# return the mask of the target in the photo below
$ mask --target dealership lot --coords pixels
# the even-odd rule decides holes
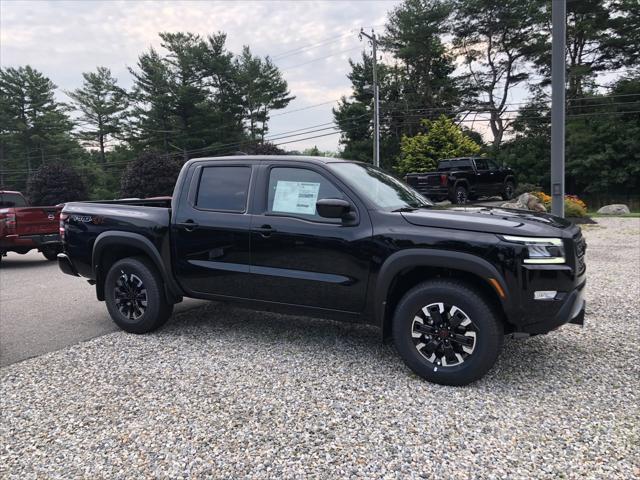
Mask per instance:
[[[640,475],[640,318],[640,219],[598,219],[599,225],[586,226],[588,274],[586,327],[566,326],[550,335],[523,340],[508,339],[496,367],[481,381],[463,389],[431,385],[411,374],[390,346],[380,344],[377,329],[256,312],[214,304],[179,312],[165,328],[151,335],[137,336],[114,332],[103,303],[96,302],[93,289],[81,281],[58,273],[55,266],[27,257],[32,266],[1,266],[1,352],[18,352],[21,344],[16,331],[26,332],[25,339],[43,348],[25,347],[32,353],[61,349],[1,368],[0,477],[16,478],[55,477],[121,478],[146,475],[151,477],[344,478],[435,476],[442,478],[630,478]],[[58,346],[40,344],[53,335]],[[33,291],[19,284],[30,280]],[[88,342],[78,342],[108,332]]]

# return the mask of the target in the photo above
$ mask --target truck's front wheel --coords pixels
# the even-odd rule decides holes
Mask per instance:
[[[109,270],[105,280],[105,300],[110,315],[116,324],[125,331],[133,333],[146,333],[154,330],[163,325],[172,313],[173,306],[167,302],[163,288],[162,278],[153,264],[143,257],[119,259]]]
[[[431,382],[448,385],[465,385],[482,377],[494,364],[501,350],[503,339],[503,326],[493,309],[480,293],[461,282],[453,280],[435,280],[425,282],[415,287],[404,296],[396,308],[393,323],[393,335],[395,346],[407,365],[417,374]]]

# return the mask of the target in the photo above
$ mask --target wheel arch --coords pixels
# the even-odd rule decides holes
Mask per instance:
[[[455,278],[479,290],[490,302],[502,316],[507,328],[506,312],[509,308],[509,299],[507,295],[507,287],[504,278],[496,268],[489,262],[475,255],[465,253],[431,249],[427,251],[415,249],[410,249],[397,252],[389,257],[381,267],[375,287],[375,302],[374,309],[375,323],[381,327],[383,339],[389,336],[393,313],[398,302],[407,291],[415,285],[431,278]]]
[[[108,269],[117,261],[129,257],[142,256],[149,259],[159,272],[163,281],[166,299],[170,303],[178,303],[181,299],[182,295],[171,274],[167,269],[160,253],[153,243],[143,235],[131,232],[109,231],[102,233],[97,237],[93,247],[92,260],[93,277],[96,283],[96,293],[98,300],[103,301],[105,297],[104,290],[104,284]]]

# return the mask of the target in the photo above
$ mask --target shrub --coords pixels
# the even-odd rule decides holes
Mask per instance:
[[[427,133],[419,133],[413,137],[403,136],[400,147],[401,153],[397,168],[400,174],[431,171],[436,168],[436,162],[441,159],[455,157],[475,155],[481,152],[481,147],[464,133],[452,120],[443,115],[436,120],[432,121],[424,119],[421,123]]]
[[[587,207],[585,203],[575,195],[565,195],[564,206],[565,212],[565,216],[570,217],[585,217],[587,213]],[[544,205],[549,212],[551,208],[552,197],[541,191],[534,191],[530,193],[536,196]]]
[[[59,162],[43,164],[28,181],[27,190],[27,194],[32,205],[54,205],[60,203],[83,200],[87,198],[87,191],[85,183],[80,175],[72,166],[63,164]]]
[[[145,152],[128,165],[121,178],[121,196],[126,197],[137,197],[142,198],[158,196],[167,196],[171,195],[181,168],[181,162],[169,156],[151,152]]]

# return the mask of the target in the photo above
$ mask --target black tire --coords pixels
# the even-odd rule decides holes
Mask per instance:
[[[111,317],[120,328],[128,332],[140,334],[150,332],[162,326],[172,314],[173,306],[167,302],[161,277],[154,265],[144,257],[130,257],[118,261],[111,267],[107,274],[104,285],[105,301]]]
[[[505,182],[503,189],[502,195],[502,199],[506,201],[511,199],[514,198],[515,190],[515,185],[513,181],[509,180]]]
[[[62,251],[60,247],[42,247],[41,252],[46,259],[50,261],[58,260],[57,259],[57,255]]]
[[[399,353],[409,368],[418,375],[433,383],[456,386],[466,385],[484,376],[494,364],[501,350],[504,336],[503,325],[493,309],[478,291],[463,282],[452,280],[433,280],[419,284],[408,292],[400,301],[395,311],[392,328],[394,343]],[[441,310],[441,304],[443,315],[437,316],[433,309]],[[422,309],[429,307],[431,317],[426,315]],[[443,329],[436,324],[439,317],[442,321]],[[460,322],[457,327],[451,328],[456,322]],[[426,328],[430,333],[422,333]],[[470,323],[463,326],[468,319]],[[451,359],[448,366],[447,357]],[[418,319],[424,320],[421,325]],[[448,316],[453,311],[454,315]]]
[[[467,187],[461,184],[460,185],[456,185],[453,194],[453,198],[451,199],[452,203],[460,205],[466,204],[469,198],[469,193]]]

